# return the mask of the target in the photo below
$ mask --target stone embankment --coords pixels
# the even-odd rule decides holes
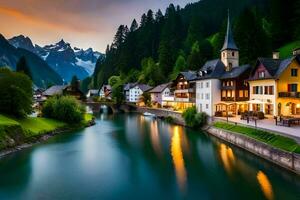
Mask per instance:
[[[269,161],[296,173],[300,175],[300,156],[299,154],[287,152],[270,146],[270,145],[264,143],[248,137],[247,136],[220,129],[213,127],[209,126],[206,130],[208,133],[218,138],[226,141],[230,143],[246,150]]]

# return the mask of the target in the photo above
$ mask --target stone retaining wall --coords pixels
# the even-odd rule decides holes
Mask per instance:
[[[163,109],[159,109],[143,107],[137,107],[136,111],[140,113],[149,112],[149,113],[154,114],[158,117],[164,117],[162,118],[171,117],[174,119],[174,123],[185,126],[185,123],[181,113],[173,111]]]
[[[209,127],[206,131],[216,137],[231,143],[244,149],[255,154],[272,162],[298,174],[300,174],[300,155],[298,154],[292,153],[277,149],[266,144],[258,141],[256,140],[243,135],[220,129],[213,127]]]

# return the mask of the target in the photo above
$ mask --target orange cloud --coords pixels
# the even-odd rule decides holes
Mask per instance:
[[[50,29],[59,29],[70,30],[78,32],[89,32],[89,30],[87,29],[82,28],[73,26],[69,26],[64,24],[56,23],[44,20],[38,17],[34,16],[31,15],[24,12],[20,11],[16,9],[0,6],[0,14],[2,14],[13,17],[21,22],[26,23],[30,25],[47,28]]]

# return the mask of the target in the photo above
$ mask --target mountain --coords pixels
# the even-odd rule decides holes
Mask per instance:
[[[10,39],[9,43],[16,47],[20,47],[28,50],[38,55],[50,65],[65,81],[70,82],[73,76],[76,75],[79,79],[83,79],[91,75],[94,71],[97,59],[104,56],[104,55],[100,53],[95,51],[91,48],[84,50],[76,47],[72,48],[70,44],[62,40],[55,44],[46,45],[42,47],[38,45],[33,46],[30,38],[21,35]]]
[[[53,84],[63,84],[63,80],[62,79],[45,61],[35,54],[30,51],[27,50],[22,48],[17,48],[12,45],[0,34],[0,67],[8,66],[9,67],[14,70],[16,69],[16,65],[19,59],[23,56],[25,57],[32,74],[34,84],[38,86],[39,87],[45,88],[50,85]]]

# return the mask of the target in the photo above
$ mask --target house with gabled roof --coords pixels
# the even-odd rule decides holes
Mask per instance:
[[[151,96],[151,100],[152,104],[157,106],[158,107],[162,107],[168,104],[169,101],[174,101],[174,97],[171,92],[171,83],[166,83],[159,85],[150,90],[149,92]]]
[[[138,103],[140,99],[144,92],[148,92],[152,87],[148,85],[144,84],[134,83],[128,83],[124,85],[124,89],[123,87],[126,102],[133,103]]]
[[[267,115],[274,116],[285,116],[300,115],[300,73],[299,75],[300,67],[300,58],[298,52],[294,51],[294,56],[286,59],[279,59],[278,52],[274,53],[272,58],[258,58],[254,68],[251,72],[250,77],[248,81],[250,86],[250,111],[259,111],[263,112]]]

